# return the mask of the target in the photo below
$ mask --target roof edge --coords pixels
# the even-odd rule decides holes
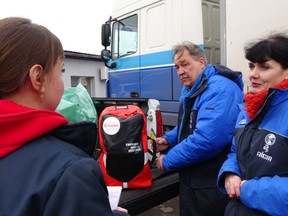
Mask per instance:
[[[103,61],[100,55],[91,54],[78,52],[64,50],[64,54],[65,58],[73,59],[77,59],[94,60],[99,61],[103,62]]]

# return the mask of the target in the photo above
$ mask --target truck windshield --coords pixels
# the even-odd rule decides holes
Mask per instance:
[[[116,59],[122,57],[135,53],[137,51],[138,29],[138,16],[136,15],[132,15],[134,16],[131,16],[114,23],[113,25],[112,32],[112,59]]]

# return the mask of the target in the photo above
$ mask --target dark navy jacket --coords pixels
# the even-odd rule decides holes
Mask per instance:
[[[270,89],[268,96],[264,104],[255,118],[251,122],[248,116],[244,105],[241,105],[241,112],[238,117],[233,144],[231,149],[232,151],[223,165],[220,171],[218,179],[218,186],[223,193],[227,193],[224,187],[224,180],[225,172],[231,172],[241,177],[242,180],[246,180],[241,187],[239,200],[231,200],[227,206],[227,215],[240,216],[276,215],[280,216],[287,215],[288,211],[288,142],[288,90]]]
[[[94,123],[85,122],[72,124],[62,126],[40,137],[35,139],[0,159],[0,216],[90,216],[94,215],[105,216],[112,216],[113,214],[110,208],[106,186],[104,182],[102,173],[96,161],[87,154],[93,152],[96,140],[97,129]],[[116,216],[123,213],[114,212]],[[77,147],[84,146],[83,150]],[[17,131],[13,132],[17,137]]]

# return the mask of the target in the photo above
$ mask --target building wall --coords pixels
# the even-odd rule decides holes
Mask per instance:
[[[93,97],[106,97],[106,71],[105,66],[103,62],[100,57],[101,56],[79,53],[67,51],[64,51],[65,56],[64,63],[65,72],[62,75],[64,82],[65,88],[75,86],[77,81],[82,83],[85,87],[88,86],[87,90],[91,95]],[[87,79],[89,83],[86,83]]]

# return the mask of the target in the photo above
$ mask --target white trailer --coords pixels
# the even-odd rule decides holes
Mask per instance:
[[[248,63],[244,56],[244,48],[247,43],[266,36],[274,32],[283,32],[288,34],[288,0],[220,0],[221,16],[221,26],[224,28],[221,32],[221,62],[231,68],[242,72],[243,74],[245,85],[245,91],[249,90],[248,69]]]

